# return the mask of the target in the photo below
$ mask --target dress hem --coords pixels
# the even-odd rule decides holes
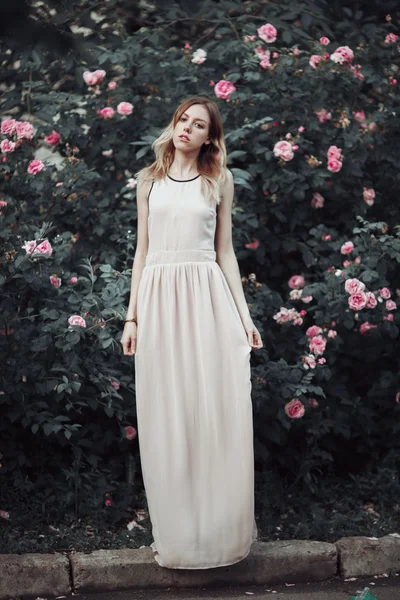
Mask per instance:
[[[201,570],[221,567],[230,566],[239,562],[245,559],[249,554],[251,550],[252,542],[246,554],[240,558],[228,563],[221,564],[215,565],[210,565],[201,567],[185,566],[167,566],[161,565],[157,559],[157,556],[154,556],[154,558],[158,564],[160,566],[164,568],[175,569],[197,570]],[[159,552],[155,547],[154,541],[150,546],[155,554]]]

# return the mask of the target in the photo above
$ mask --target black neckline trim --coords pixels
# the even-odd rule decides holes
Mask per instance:
[[[189,182],[194,180],[198,178],[199,176],[200,178],[200,174],[197,176],[191,179],[187,180],[178,180],[173,178],[168,174],[166,175],[172,180],[176,182]]]

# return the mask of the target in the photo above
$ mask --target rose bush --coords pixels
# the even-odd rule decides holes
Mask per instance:
[[[78,66],[72,57],[54,61],[41,51],[3,54],[4,65],[17,76],[13,85],[3,84],[0,180],[1,258],[0,345],[4,359],[0,383],[1,481],[48,491],[47,504],[76,511],[76,506],[104,504],[105,493],[123,488],[124,465],[137,450],[132,360],[122,356],[118,342],[130,290],[130,272],[136,240],[135,171],[152,160],[151,145],[182,97],[206,93],[220,102],[228,151],[228,165],[234,175],[236,195],[232,213],[234,243],[252,316],[263,337],[264,349],[252,355],[256,464],[260,475],[267,466],[317,491],[319,477],[332,471],[343,473],[371,466],[390,453],[398,457],[397,439],[399,406],[398,312],[400,247],[397,190],[398,165],[397,72],[398,37],[389,14],[368,14],[368,8],[334,13],[330,3],[284,1],[276,5],[205,2],[203,14],[185,14],[175,3],[139,10],[140,27],[131,33],[129,22],[117,24],[112,2],[95,8],[93,65]],[[73,17],[86,24],[87,2]]]

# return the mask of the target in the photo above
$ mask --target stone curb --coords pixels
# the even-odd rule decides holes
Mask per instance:
[[[315,582],[329,579],[335,576],[356,577],[395,573],[400,570],[400,534],[390,534],[379,539],[359,536],[338,539],[335,543],[300,540],[291,540],[268,542],[254,542],[247,557],[234,565],[209,569],[167,569],[159,566],[150,547],[137,549],[100,550],[87,553],[73,551],[68,555],[59,553],[49,554],[0,555],[0,600],[8,600],[16,596],[24,598],[42,596],[54,597],[68,594],[128,590],[137,588],[196,587],[218,587],[232,585],[250,585]]]

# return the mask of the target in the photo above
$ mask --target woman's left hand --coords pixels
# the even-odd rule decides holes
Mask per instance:
[[[244,328],[247,336],[249,345],[255,350],[262,349],[263,345],[260,333],[252,321],[250,320],[244,324]]]

